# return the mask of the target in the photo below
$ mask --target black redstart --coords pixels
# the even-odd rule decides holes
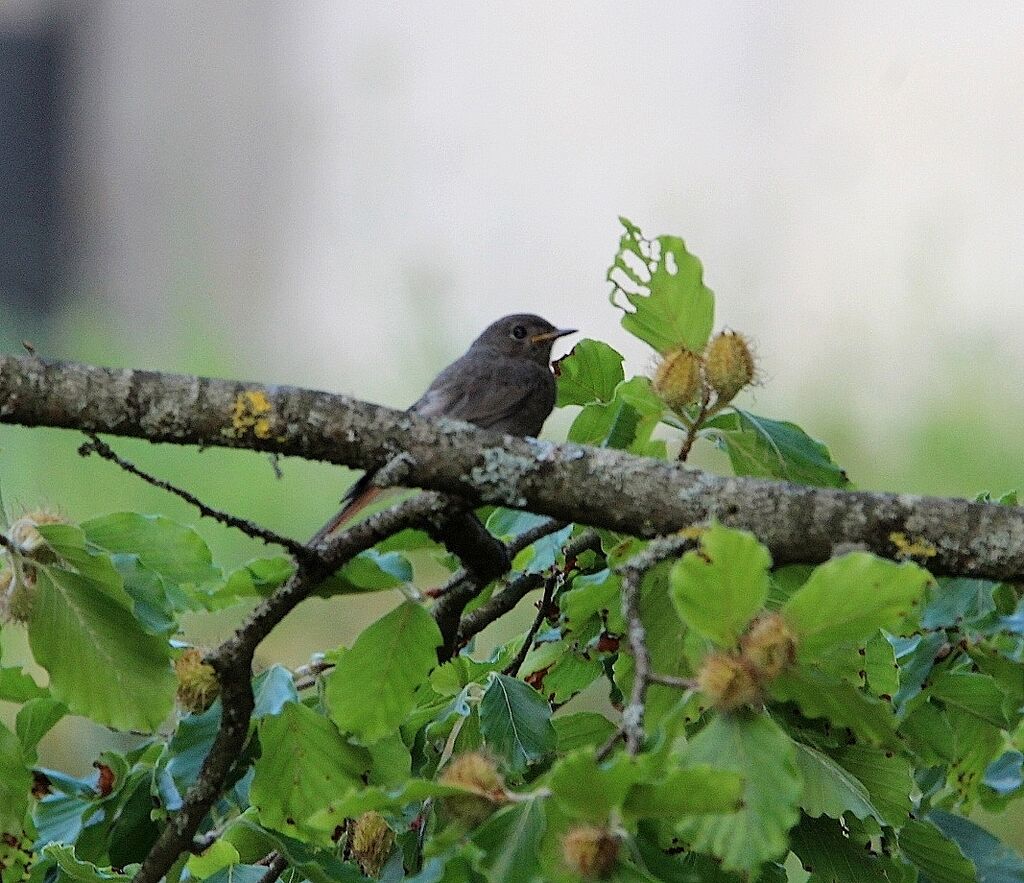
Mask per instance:
[[[438,374],[425,393],[408,410],[423,417],[446,416],[517,436],[534,436],[539,433],[556,400],[556,384],[550,368],[551,350],[556,339],[574,333],[576,329],[559,329],[541,317],[530,314],[513,314],[499,319],[486,328],[463,355]],[[343,508],[311,539],[313,543],[321,541],[373,500],[381,491],[373,485],[374,472],[369,472],[353,485],[343,500]]]

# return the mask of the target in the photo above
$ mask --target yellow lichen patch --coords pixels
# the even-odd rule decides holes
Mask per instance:
[[[677,534],[685,539],[700,540],[708,530],[708,527],[704,526],[688,526],[677,531]]]
[[[251,431],[258,439],[269,439],[272,433],[273,417],[273,407],[266,393],[261,390],[246,390],[237,396],[232,407],[231,420],[231,429],[227,431],[231,436],[240,437]]]
[[[889,539],[895,547],[897,557],[903,559],[921,558],[926,559],[936,556],[938,552],[937,547],[922,537],[908,537],[904,532],[893,532],[889,534]]]

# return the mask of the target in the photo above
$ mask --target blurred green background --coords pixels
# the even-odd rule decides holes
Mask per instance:
[[[180,0],[162,4],[17,0],[0,5],[0,350],[18,353],[26,338],[46,357],[314,386],[403,407],[493,318],[509,311],[534,310],[621,349],[631,373],[651,371],[653,356],[620,328],[604,282],[623,212],[650,234],[678,233],[703,260],[722,326],[749,333],[757,345],[763,383],[741,400],[752,411],[796,422],[827,443],[858,487],[957,495],[1024,489],[1022,356],[1024,216],[1024,78],[1019,46],[1024,6],[997,2],[984,10],[921,2],[830,7],[809,0],[760,6],[726,2],[589,3],[584,21],[573,7],[530,2],[528,12],[464,2],[368,5]],[[118,440],[119,453],[222,507],[296,537],[309,536],[331,513],[352,476],[339,468],[284,459],[280,480],[265,457],[237,452],[183,450]],[[197,523],[194,511],[98,459],[80,459],[75,433],[0,426],[0,484],[12,510],[55,507],[75,520],[125,508]],[[259,649],[259,663],[302,664],[314,651],[347,642],[395,600],[376,597],[308,601]],[[66,719],[42,743],[44,763],[82,773],[111,735]],[[226,568],[263,553],[263,547],[205,520],[196,525]],[[187,638],[212,645],[228,633],[244,610],[188,620]],[[22,633],[3,629],[5,661],[27,656]],[[693,463],[724,471],[724,457],[698,446]],[[573,415],[556,411],[545,432],[561,439]],[[509,634],[531,617],[528,603],[490,641]]]

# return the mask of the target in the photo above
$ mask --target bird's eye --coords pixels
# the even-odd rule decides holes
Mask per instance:
[[[528,332],[525,326],[521,325],[515,325],[512,330],[511,333],[514,338],[518,340],[522,340],[526,337]]]

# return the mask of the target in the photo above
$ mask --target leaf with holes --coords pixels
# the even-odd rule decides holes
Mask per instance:
[[[682,239],[674,236],[660,236],[652,241],[645,240],[639,228],[624,218],[619,218],[625,230],[620,240],[620,246],[607,277],[615,286],[609,299],[624,312],[621,322],[625,329],[661,353],[677,347],[698,351],[702,350],[710,334],[714,319],[714,294],[703,282],[703,268],[698,258],[688,252]],[[624,298],[628,306],[619,301]]]

